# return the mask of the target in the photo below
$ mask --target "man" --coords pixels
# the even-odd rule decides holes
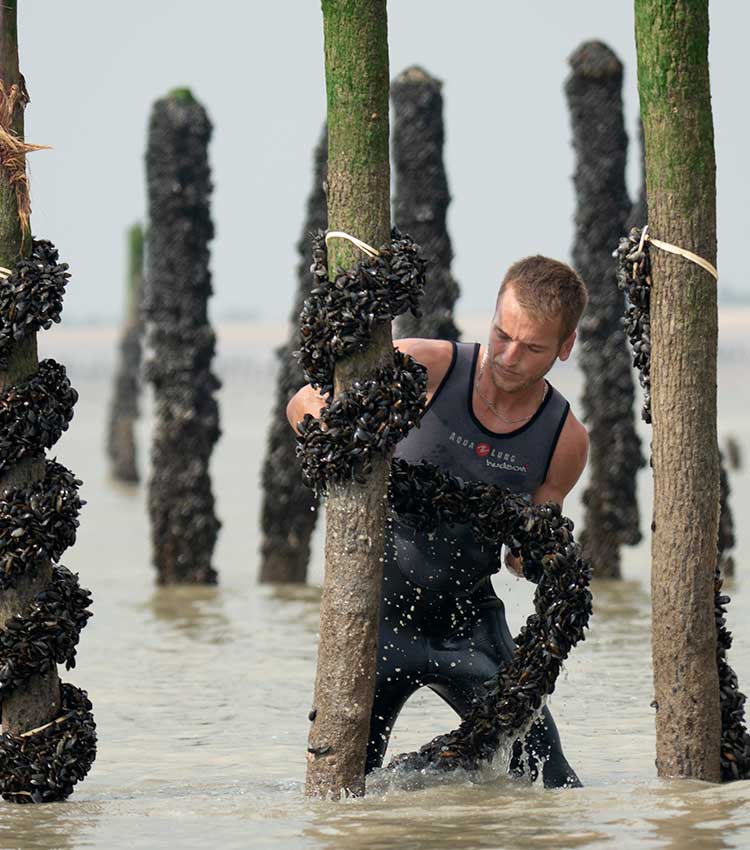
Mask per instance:
[[[520,260],[509,268],[500,287],[487,345],[423,339],[398,339],[397,346],[427,368],[427,404],[419,426],[397,445],[395,455],[409,462],[428,461],[465,480],[479,480],[528,495],[534,503],[553,501],[561,506],[585,467],[588,451],[587,431],[570,411],[568,402],[544,378],[557,360],[568,360],[576,337],[576,327],[587,301],[586,287],[569,265],[538,255]],[[430,534],[411,528],[393,518],[387,529],[377,675],[367,760],[368,772],[381,764],[393,725],[408,696],[426,684],[463,717],[483,692],[485,684],[512,655],[514,645],[505,619],[503,604],[492,588],[489,576],[500,568],[490,548],[477,543],[467,526],[446,524]],[[541,762],[545,787],[581,785],[562,752],[559,737],[549,711],[545,708],[523,741],[514,745],[511,772],[522,773],[525,758],[530,775],[535,778]],[[317,416],[324,401],[309,385],[290,400],[286,415],[294,428],[307,412]],[[522,573],[519,561],[506,553],[505,564],[516,574]]]

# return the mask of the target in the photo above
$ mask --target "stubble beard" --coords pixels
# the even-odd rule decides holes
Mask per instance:
[[[544,377],[551,369],[557,359],[558,351],[553,357],[547,366],[537,374],[528,378],[519,377],[521,381],[515,381],[509,380],[509,376],[497,371],[493,364],[491,357],[487,357],[490,377],[494,387],[498,390],[510,394],[516,394],[521,393],[527,390]]]

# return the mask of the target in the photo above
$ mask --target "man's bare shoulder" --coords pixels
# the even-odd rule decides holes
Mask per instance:
[[[585,427],[570,410],[566,418],[558,443],[558,448],[562,447],[565,453],[575,455],[581,464],[581,472],[585,464],[588,455],[589,439],[588,433]]]
[[[415,360],[426,368],[428,372],[428,386],[427,391],[429,396],[435,390],[442,380],[449,368],[453,358],[453,345],[450,341],[421,338],[405,338],[394,341],[394,345],[400,350],[412,356]]]
[[[535,501],[556,501],[559,505],[576,484],[584,470],[588,459],[589,439],[585,426],[569,411],[556,446],[545,481],[534,498]]]

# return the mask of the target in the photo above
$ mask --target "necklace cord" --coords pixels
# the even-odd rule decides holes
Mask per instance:
[[[479,388],[479,383],[483,375],[487,358],[487,352],[485,351],[480,368],[479,374],[474,383],[477,393],[486,406],[492,411],[497,418],[508,424],[516,424],[528,420],[535,414],[538,409],[538,404],[533,412],[526,416],[516,419],[509,419],[499,413],[496,409],[482,394]],[[542,397],[539,404],[541,404],[546,397],[547,391],[547,385],[545,381]]]

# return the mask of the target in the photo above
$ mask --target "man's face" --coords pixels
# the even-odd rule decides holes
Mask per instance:
[[[490,375],[495,386],[505,392],[519,392],[534,384],[549,371],[557,359],[565,360],[569,357],[575,338],[575,330],[566,340],[560,341],[560,318],[548,319],[530,314],[516,299],[512,284],[509,284],[499,299],[491,327],[487,349],[487,363],[485,369]]]

